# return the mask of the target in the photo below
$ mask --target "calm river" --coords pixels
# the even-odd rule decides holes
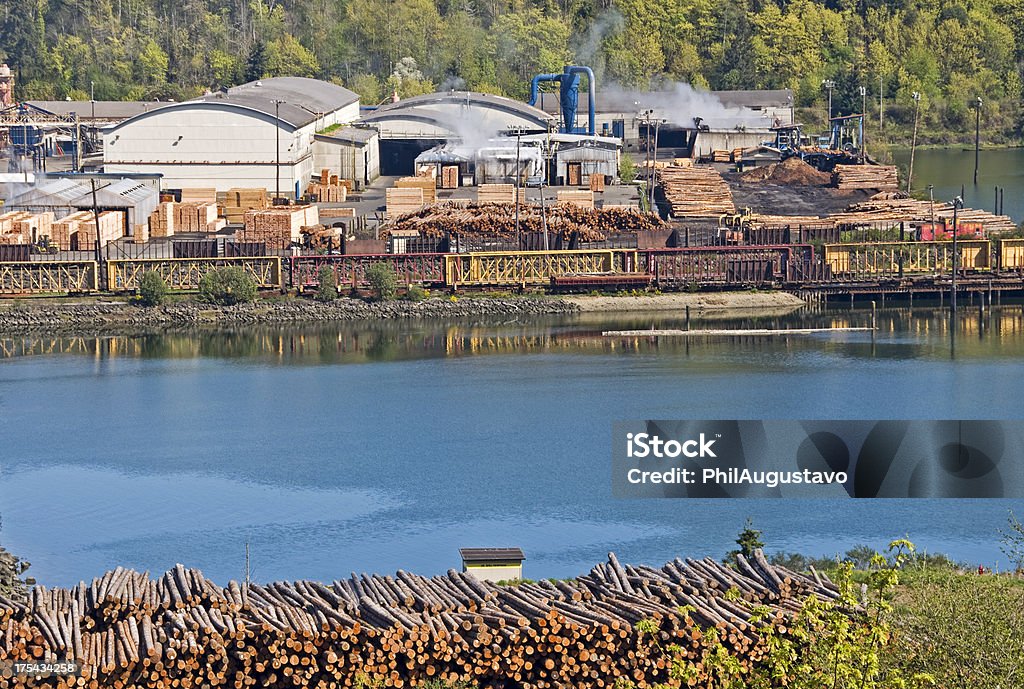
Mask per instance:
[[[243,576],[245,543],[250,543],[255,580],[310,578],[329,580],[357,571],[390,572],[400,568],[431,575],[459,565],[459,546],[523,546],[528,577],[567,576],[584,571],[613,548],[624,561],[659,563],[678,555],[723,555],[749,515],[772,549],[831,554],[864,542],[876,547],[907,534],[922,547],[966,561],[1005,565],[996,534],[1011,506],[1024,515],[1024,501],[756,501],[614,500],[609,486],[611,425],[614,420],[641,418],[1019,418],[1024,365],[1024,314],[1019,306],[1004,306],[979,319],[976,311],[964,318],[952,353],[947,320],[937,309],[883,310],[875,342],[865,333],[694,341],[604,340],[601,329],[680,325],[666,316],[583,316],[486,324],[360,324],[99,338],[0,337],[0,544],[33,562],[30,573],[48,585],[69,585],[118,565],[159,573],[181,561],[222,582]],[[834,310],[721,322],[730,325],[866,325],[865,311]]]

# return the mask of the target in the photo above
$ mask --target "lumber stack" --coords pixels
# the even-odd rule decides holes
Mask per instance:
[[[511,204],[467,204],[460,202],[446,202],[394,220],[381,228],[381,238],[387,238],[394,234],[408,236],[415,233],[424,238],[441,238],[449,236],[486,241],[515,242],[521,234],[543,232],[544,222],[539,206],[522,204],[519,210],[520,227],[517,235],[515,206]],[[611,208],[597,209],[568,204],[546,208],[547,227],[551,236],[561,236],[567,240],[575,236],[583,242],[600,241],[616,235],[663,230],[665,225],[657,216],[638,212],[634,209]]]
[[[240,241],[265,243],[269,249],[283,249],[302,240],[301,228],[319,225],[319,214],[316,206],[283,206],[266,209],[247,211],[244,217],[244,228],[239,234]]]
[[[869,189],[883,191],[899,189],[897,166],[867,165],[840,165],[835,166],[833,173],[833,180],[836,187],[841,190]]]
[[[557,203],[573,205],[583,208],[594,208],[594,192],[589,190],[559,190],[556,194]]]
[[[691,685],[705,686],[701,662],[711,628],[740,666],[749,669],[767,653],[757,630],[768,625],[783,633],[807,597],[837,601],[837,588],[823,575],[806,576],[772,565],[757,550],[750,559],[739,556],[736,570],[711,559],[676,559],[660,568],[624,565],[613,554],[586,574],[573,580],[497,585],[454,570],[429,578],[398,570],[395,576],[355,574],[328,584],[308,581],[216,585],[199,571],[178,565],[154,580],[146,574],[120,568],[70,589],[35,587],[24,601],[0,599],[0,660],[46,662],[76,660],[82,664],[82,677],[71,680],[74,686],[131,687],[265,686],[344,687],[369,686],[416,687],[430,680],[487,687],[524,686],[542,689],[570,686],[580,689],[606,688],[628,682],[642,689],[669,682],[671,669],[662,649],[673,643],[698,672]],[[50,684],[17,675],[4,681],[16,688]]]
[[[591,192],[598,193],[603,193],[605,189],[605,177],[603,174],[593,173],[589,176],[589,185]]]
[[[436,184],[433,176],[421,175],[401,178],[396,181],[395,186],[400,189],[422,189],[423,193],[423,203],[428,204],[433,204],[436,200]]]
[[[136,224],[133,229],[132,239],[132,243],[137,244],[144,244],[148,242],[150,238],[150,233],[148,224]]]
[[[394,187],[386,189],[386,217],[393,218],[415,212],[419,210],[423,207],[424,203],[423,188],[402,188]]]
[[[182,188],[180,195],[180,202],[185,203],[211,203],[216,204],[217,200],[217,192],[215,188]]]
[[[76,236],[79,230],[81,223],[91,218],[93,214],[92,211],[78,211],[53,222],[51,226],[51,241],[60,247],[61,250],[71,250],[73,238],[77,242]]]
[[[247,211],[257,209],[263,209],[268,207],[268,201],[267,190],[260,188],[232,188],[225,194],[224,213],[229,224],[242,224]]]
[[[108,243],[122,237],[125,229],[123,212],[110,210],[99,213],[98,222],[94,214],[90,211],[83,211],[87,214],[78,223],[77,233],[72,237],[71,248],[79,250],[93,250],[98,239],[101,248]]]
[[[482,184],[478,186],[477,197],[478,204],[515,204],[516,200],[516,188],[514,184]],[[521,205],[526,202],[526,190],[520,187],[519,192],[520,197],[519,201]]]
[[[344,218],[355,217],[355,208],[347,207],[342,208],[319,208],[319,215],[321,219],[334,218]]]
[[[315,195],[319,202],[328,203],[344,203],[347,199],[348,189],[346,185],[337,184],[337,179],[335,175],[335,184],[323,184],[311,183],[307,189],[307,194]]]
[[[225,225],[218,223],[218,207],[216,202],[200,202],[196,203],[185,202],[173,204],[175,233],[216,232]]]
[[[455,189],[459,187],[460,178],[458,165],[446,165],[441,167],[441,189]]]
[[[716,163],[727,163],[731,162],[731,154],[729,150],[717,149],[713,149],[709,157],[710,161]]]
[[[149,230],[151,237],[158,238],[163,238],[172,236],[176,230],[175,220],[176,216],[175,211],[175,204],[172,202],[161,202],[148,218]]]
[[[716,217],[726,213],[735,213],[736,209],[729,186],[718,172],[710,166],[697,165],[689,167],[671,166],[658,170],[658,179],[663,190],[665,199],[670,203],[672,217]]]
[[[30,244],[43,237],[52,237],[52,227],[54,216],[53,212],[35,213],[27,211],[11,211],[0,215],[0,244],[8,245],[21,244]]]

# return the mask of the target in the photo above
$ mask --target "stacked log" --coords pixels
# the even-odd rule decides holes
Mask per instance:
[[[381,238],[388,238],[394,233],[416,234],[426,238],[460,237],[470,239],[511,242],[517,240],[515,204],[470,204],[447,202],[401,217],[381,228]],[[564,204],[545,209],[549,233],[569,240],[575,234],[581,242],[602,241],[610,236],[662,230],[665,224],[655,215],[639,213],[635,209],[613,208],[596,209]],[[543,232],[544,222],[539,206],[523,203],[519,209],[519,234]]]
[[[559,190],[556,194],[557,203],[571,205],[583,208],[594,209],[594,192],[589,190]]]
[[[300,232],[302,236],[302,244],[312,249],[320,251],[336,250],[340,250],[342,246],[342,239],[343,233],[341,228],[332,228],[321,225],[314,225],[301,228]]]
[[[908,222],[930,222],[933,217],[938,222],[946,222],[951,225],[953,214],[953,205],[945,202],[935,202],[905,198],[891,198],[891,195],[882,194],[863,202],[852,204],[843,212],[829,217],[836,225],[855,225]],[[978,209],[965,208],[958,211],[958,221],[966,223],[981,223],[987,233],[1014,232],[1017,224],[1008,216],[997,215]]]
[[[238,233],[239,241],[264,243],[268,248],[281,250],[302,241],[302,228],[319,225],[319,214],[316,206],[282,206],[267,209],[247,211],[244,217],[244,228]]]
[[[395,182],[395,187],[401,189],[422,189],[423,193],[423,203],[428,204],[433,204],[436,200],[436,184],[433,176],[421,175],[401,178]]]
[[[882,191],[897,190],[899,185],[898,178],[898,171],[896,166],[869,165],[835,165],[833,173],[834,185],[841,190],[870,189]]]
[[[387,218],[393,218],[419,211],[424,206],[423,188],[399,188],[395,187],[386,189],[386,214]]]
[[[718,172],[710,166],[696,166],[688,167],[670,166],[658,171],[658,178],[665,196],[671,207],[672,217],[716,217],[726,213],[735,213],[736,209],[729,186]]]
[[[224,203],[224,214],[229,224],[239,224],[243,222],[246,212],[250,210],[263,209],[268,207],[267,190],[260,188],[232,188],[226,193]]]
[[[82,674],[56,686],[203,686],[416,687],[432,680],[489,687],[507,686],[605,688],[628,681],[643,689],[668,681],[671,668],[663,649],[675,643],[697,671],[696,685],[703,683],[701,660],[711,628],[741,665],[749,668],[766,654],[757,629],[768,624],[783,632],[807,596],[834,601],[839,593],[827,578],[805,576],[770,564],[759,551],[732,569],[710,559],[677,559],[660,568],[620,564],[615,555],[574,580],[498,585],[455,571],[429,578],[401,571],[394,576],[356,575],[328,584],[306,581],[217,586],[197,570],[178,565],[155,580],[146,574],[120,568],[70,589],[33,588],[25,604],[0,598],[0,660],[47,662],[74,660],[82,664]],[[49,684],[48,680],[4,676],[5,686],[22,687]]]

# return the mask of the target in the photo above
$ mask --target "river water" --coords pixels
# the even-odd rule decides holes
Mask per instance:
[[[995,186],[1005,189],[1002,200],[1004,214],[1009,215],[1018,223],[1024,222],[1024,162],[1024,148],[984,150],[979,152],[979,172],[977,185],[973,183],[975,155],[973,150],[957,149],[918,149],[915,153],[913,180],[914,195],[928,199],[928,185],[934,185],[932,192],[936,201],[950,202],[962,192],[966,207],[995,211]],[[894,151],[894,158],[905,170],[909,160],[909,149]],[[905,186],[905,178],[900,181]]]
[[[679,318],[653,315],[540,318],[496,323],[376,323],[98,338],[0,337],[0,543],[33,563],[30,573],[48,585],[68,585],[119,565],[158,573],[181,561],[222,582],[243,575],[245,542],[250,543],[254,579],[333,579],[357,571],[392,572],[398,568],[430,574],[459,566],[458,547],[521,545],[527,554],[525,576],[568,576],[584,571],[613,548],[624,561],[659,563],[678,555],[723,555],[749,515],[772,549],[831,555],[863,542],[877,547],[907,534],[922,547],[971,562],[1006,565],[997,542],[1009,506],[1024,514],[1024,501],[899,501],[615,500],[610,489],[610,427],[615,420],[647,418],[1020,418],[1020,385],[1024,377],[1024,315],[1020,306],[1002,306],[982,317],[972,310],[961,320],[953,352],[945,313],[927,308],[881,310],[876,340],[863,333],[676,341],[603,339],[601,329],[680,326]],[[840,309],[718,321],[723,326],[865,325],[868,312]]]

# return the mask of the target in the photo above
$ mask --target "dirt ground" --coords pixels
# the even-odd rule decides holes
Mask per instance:
[[[844,210],[848,205],[868,199],[872,194],[863,190],[840,191],[835,188],[779,185],[768,182],[743,182],[737,172],[723,174],[733,194],[736,209],[750,207],[754,213],[777,215],[812,215],[823,216]]]

